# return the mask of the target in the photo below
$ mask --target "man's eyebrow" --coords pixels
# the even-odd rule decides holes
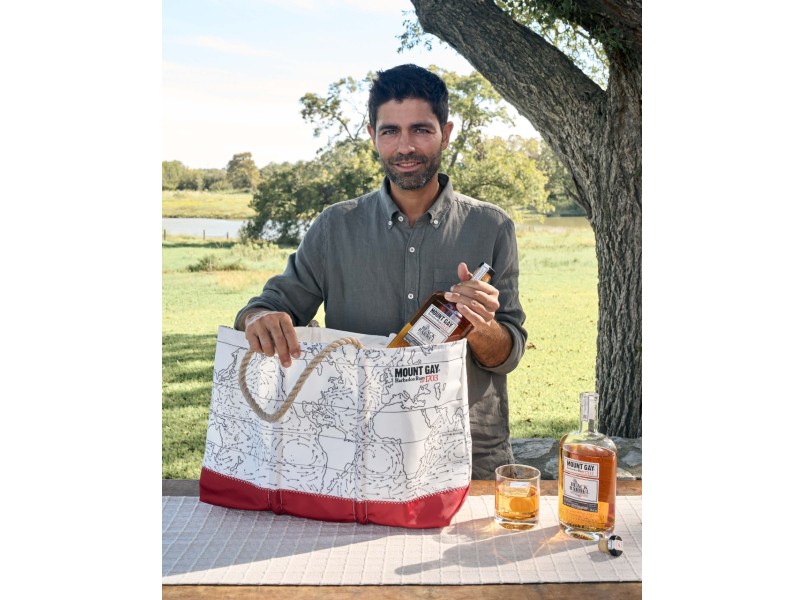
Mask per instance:
[[[410,124],[409,128],[413,129],[418,128],[435,128],[435,121],[423,121]],[[386,129],[397,129],[401,128],[398,125],[390,123],[383,123],[378,126],[378,132]]]

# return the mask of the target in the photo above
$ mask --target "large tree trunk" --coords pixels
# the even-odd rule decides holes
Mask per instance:
[[[610,63],[608,89],[604,91],[562,53],[532,31],[513,20],[489,0],[412,0],[422,28],[450,44],[493,84],[500,94],[531,122],[569,170],[595,233],[598,264],[598,292],[599,298],[596,387],[600,395],[600,427],[606,434],[622,437],[641,437],[641,335],[642,250],[641,229],[641,4],[639,0],[575,0],[570,20],[602,39]]]

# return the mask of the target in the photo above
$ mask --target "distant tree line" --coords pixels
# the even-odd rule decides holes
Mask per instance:
[[[254,191],[259,182],[260,174],[250,152],[235,154],[224,169],[191,169],[178,160],[168,161],[162,161],[162,190],[232,191],[237,190]]]
[[[365,194],[379,187],[383,173],[367,132],[366,98],[373,73],[359,80],[347,76],[330,85],[326,96],[308,93],[300,99],[302,119],[314,126],[314,137],[326,136],[326,140],[313,159],[306,161],[271,163],[259,169],[248,152],[235,154],[224,169],[190,169],[178,161],[162,162],[162,190],[249,191],[253,193],[252,207],[257,214],[243,226],[242,235],[247,239],[267,238],[280,244],[297,244],[311,221],[328,205]],[[457,192],[496,204],[515,216],[521,211],[542,214],[585,215],[583,208],[576,202],[577,194],[571,177],[548,145],[542,140],[513,135],[506,139],[488,136],[484,130],[495,121],[514,125],[498,94],[484,77],[477,73],[463,76],[431,66],[449,85],[451,118],[456,123],[449,146],[443,154],[441,170],[450,176]]]

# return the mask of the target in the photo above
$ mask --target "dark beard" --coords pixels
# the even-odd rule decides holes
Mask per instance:
[[[402,190],[415,190],[424,187],[427,183],[431,181],[438,171],[441,163],[442,154],[441,150],[428,161],[424,156],[414,155],[408,155],[393,159],[394,161],[399,162],[410,159],[421,161],[425,170],[412,174],[401,174],[392,170],[390,165],[380,158],[381,165],[385,173],[392,183]]]

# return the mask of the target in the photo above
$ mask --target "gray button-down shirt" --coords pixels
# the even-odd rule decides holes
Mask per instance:
[[[457,264],[464,261],[474,271],[482,261],[490,264],[495,272],[491,284],[499,290],[499,308],[494,318],[511,333],[512,349],[507,361],[495,367],[485,367],[470,356],[467,364],[474,479],[494,479],[494,468],[513,461],[509,437],[507,374],[516,367],[524,353],[527,333],[523,326],[525,318],[518,296],[519,267],[514,223],[500,207],[455,193],[447,175],[439,174],[441,192],[432,206],[412,227],[388,194],[388,178],[378,191],[327,207],[311,225],[296,252],[290,255],[285,272],[269,279],[260,296],[254,297],[237,315],[234,326],[243,330],[241,318],[244,312],[256,307],[288,312],[296,325],[307,325],[324,302],[326,327],[353,332],[387,336],[398,332],[432,292],[448,289],[458,281]]]

